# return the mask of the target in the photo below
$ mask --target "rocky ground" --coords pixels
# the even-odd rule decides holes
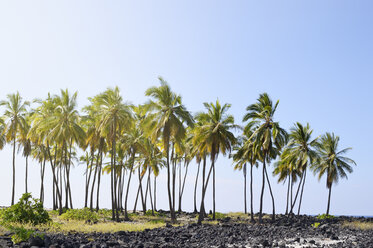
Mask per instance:
[[[175,227],[168,225],[164,228],[153,229],[140,232],[128,232],[122,231],[114,233],[93,233],[85,234],[81,233],[59,234],[45,234],[44,239],[36,238],[31,238],[28,242],[24,242],[14,246],[8,236],[4,236],[0,237],[0,247],[52,247],[57,248],[78,247],[80,248],[97,247],[373,247],[373,230],[360,230],[347,227],[342,224],[351,221],[372,222],[372,219],[344,217],[339,217],[328,220],[317,220],[316,218],[308,216],[302,216],[291,218],[283,216],[278,216],[276,221],[266,220],[264,224],[260,224],[241,223],[242,221],[235,219],[226,218],[222,220],[217,224],[205,224],[203,225],[191,224]],[[320,225],[316,228],[311,225],[320,221]]]

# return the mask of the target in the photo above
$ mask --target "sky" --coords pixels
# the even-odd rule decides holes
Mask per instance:
[[[373,215],[373,184],[371,179],[373,172],[371,164],[372,135],[369,127],[373,121],[371,95],[373,91],[373,31],[371,27],[373,20],[373,2],[369,0],[353,1],[338,0],[292,1],[221,1],[217,0],[195,1],[40,1],[0,1],[0,99],[5,100],[7,94],[19,92],[24,99],[31,101],[36,98],[45,98],[49,92],[57,95],[62,88],[78,92],[79,109],[88,104],[87,98],[95,95],[110,87],[119,86],[124,100],[138,105],[149,99],[143,94],[148,87],[159,85],[158,76],[162,76],[170,85],[173,91],[181,95],[185,106],[193,113],[203,110],[203,103],[215,101],[232,104],[230,112],[240,126],[247,106],[255,102],[260,93],[267,92],[273,100],[280,99],[280,104],[274,118],[287,130],[296,122],[310,123],[316,137],[326,132],[333,132],[341,137],[340,148],[353,147],[348,156],[356,161],[357,165],[347,180],[342,180],[332,190],[331,214],[340,215]],[[234,171],[231,160],[220,155],[217,162],[217,212],[243,211],[243,172]],[[312,173],[308,173],[302,205],[302,213],[317,214],[326,212],[327,192],[324,178],[319,182]],[[9,144],[0,154],[0,206],[8,206],[11,200],[11,148]],[[84,195],[84,165],[76,164],[71,177],[73,189],[73,207],[82,207]],[[183,203],[184,209],[192,211],[193,183],[197,166],[194,162],[190,165]],[[271,177],[276,203],[276,211],[284,213],[286,201],[286,185],[278,184],[276,178]],[[16,199],[24,192],[25,159],[19,154],[16,159]],[[39,165],[31,160],[29,187],[35,197],[39,196],[40,178]],[[166,178],[163,170],[159,178],[157,207],[167,209]],[[110,207],[110,190],[109,177],[105,174],[101,190],[100,207]],[[261,181],[260,170],[254,170],[254,211],[258,212]],[[47,166],[46,179],[46,207],[51,207],[51,170]],[[267,188],[263,211],[271,212],[271,204]],[[137,181],[131,184],[130,203],[132,207]],[[211,208],[211,189],[207,196],[207,209]],[[1,115],[5,110],[0,108]]]

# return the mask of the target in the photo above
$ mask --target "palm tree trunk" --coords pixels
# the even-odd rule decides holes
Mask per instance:
[[[181,212],[181,186],[182,188],[181,181],[181,163],[179,163],[179,183],[178,198],[178,212]]]
[[[259,217],[259,223],[263,223],[262,218],[263,202],[264,191],[265,185],[265,170],[266,162],[265,160],[266,156],[266,152],[264,152],[263,166],[262,175],[262,184],[260,200]]]
[[[134,206],[133,213],[137,213],[136,212],[137,203],[140,192],[140,186],[139,184],[136,197]]]
[[[330,204],[331,195],[332,183],[329,188],[328,201],[326,215],[329,216]]]
[[[266,168],[265,167],[265,171],[267,182],[269,187],[270,193],[272,200],[272,208],[273,206],[272,219],[274,222],[275,218],[275,202],[273,194],[270,183]]]
[[[285,215],[289,214],[288,213],[289,199],[290,186],[291,176],[289,173],[288,180],[287,193],[286,204],[286,208]]]
[[[198,166],[197,173],[195,181],[194,192],[194,211],[192,212],[196,213],[198,212],[197,207],[196,199],[197,191],[197,187],[199,174],[200,168],[200,163],[199,161]]]
[[[98,162],[99,158],[97,157],[95,170],[94,175],[94,176],[91,189],[90,198],[90,209],[92,212],[93,208],[93,199],[94,189],[96,181],[98,169],[99,165],[98,166],[99,160]]]
[[[297,215],[299,216],[301,207],[302,200],[304,188],[305,183],[306,179],[306,170],[305,168],[304,175],[304,180],[303,180],[301,192],[299,202],[298,211]]]
[[[174,152],[175,148],[173,144],[173,147],[171,155],[171,160],[173,165],[172,166],[172,215],[175,216],[171,219],[174,219],[173,222],[176,222],[175,204],[175,198],[176,180],[176,159],[174,159]]]
[[[141,176],[140,167],[139,165],[138,170],[139,186],[141,199],[143,210],[144,215],[146,212],[146,208],[144,198],[142,186],[142,182],[143,176]]]
[[[45,159],[43,159],[43,161],[41,165],[41,180],[40,195],[40,200],[43,204],[44,202],[44,181],[45,165]],[[53,183],[53,187],[54,189],[54,185]],[[53,194],[54,196],[54,191]],[[54,206],[54,203],[53,204]]]
[[[211,219],[215,220],[215,203],[216,199],[214,198],[216,198],[215,189],[215,161],[211,164],[213,164],[213,218]]]
[[[26,155],[26,163],[25,178],[25,192],[28,193],[28,155]]]
[[[204,218],[204,211],[205,213],[204,204],[205,195],[206,193],[208,184],[210,176],[214,166],[214,159],[212,159],[212,164],[211,166],[207,177],[206,182],[203,183],[202,191],[201,206],[198,218],[198,224],[202,224],[202,222]],[[205,168],[205,163],[204,166]]]
[[[181,211],[182,207],[181,209],[182,198],[184,191],[186,180],[186,179],[188,172],[189,163],[186,163],[185,166],[185,172],[184,176],[183,181],[181,192],[179,200],[179,209],[181,210],[179,210],[181,213],[182,209]]]
[[[14,205],[15,189],[15,152],[16,142],[15,135],[15,131],[13,131],[13,173],[12,190],[12,196],[11,205]]]
[[[247,199],[246,194],[247,196],[246,191],[246,176],[247,172],[246,163],[245,163],[243,168],[244,184],[244,213],[247,214],[247,201],[246,197]]]
[[[251,214],[251,222],[253,223],[255,222],[254,218],[253,205],[253,172],[252,174],[253,170],[253,165],[251,162],[250,175],[250,196],[251,200],[250,198],[251,209],[250,212],[251,210],[250,216]]]
[[[155,174],[154,177],[154,211],[157,211],[156,204],[156,178],[157,178]]]
[[[149,195],[150,201],[152,212],[152,216],[154,216],[154,207],[152,198],[151,187],[151,180],[150,178],[151,172],[150,168],[151,169],[149,166],[149,173],[148,180],[149,184],[148,182],[149,191]]]
[[[168,191],[169,205],[171,218],[171,222],[176,222],[176,216],[174,215],[172,206],[173,206],[172,202],[171,187],[171,178],[170,165],[169,148],[169,144],[166,149],[167,157],[167,187]]]
[[[301,179],[298,186],[297,191],[295,196],[294,201],[291,205],[290,213],[288,214],[292,214],[293,213],[293,209],[295,205],[300,189],[301,185],[303,181],[304,173],[302,173]]]
[[[101,148],[99,153],[100,155],[100,161],[98,175],[98,183],[97,187],[96,204],[96,211],[100,210],[99,209],[99,196],[101,176],[102,166],[102,159],[103,153],[102,155],[102,151]]]
[[[134,160],[135,156],[135,150],[133,150],[132,153],[132,158],[131,165],[129,171],[129,176],[127,184],[124,207],[125,217],[125,221],[128,221],[129,219],[127,208],[128,198],[130,184],[133,171]]]

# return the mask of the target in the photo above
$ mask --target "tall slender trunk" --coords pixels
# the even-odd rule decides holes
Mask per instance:
[[[172,215],[175,216],[171,219],[175,219],[173,222],[176,222],[176,218],[175,207],[175,199],[176,181],[176,164],[177,162],[175,158],[174,159],[175,148],[173,144],[172,154],[171,152],[172,169]]]
[[[72,139],[70,140],[69,149],[69,158],[67,174],[67,184],[69,197],[70,203],[70,208],[73,209],[72,195],[71,191],[70,176],[71,163],[72,143]]]
[[[214,166],[214,159],[212,159],[212,164],[209,171],[206,181],[206,182],[203,183],[202,191],[201,206],[198,218],[198,224],[202,224],[202,222],[204,218],[204,201],[207,188],[210,176]],[[205,168],[205,163],[204,166]]]
[[[269,187],[270,193],[272,200],[272,207],[273,211],[272,212],[272,219],[274,222],[275,218],[275,201],[271,187],[269,179],[266,168],[265,167],[265,171],[267,182]]]
[[[144,215],[146,212],[146,208],[144,198],[142,186],[142,182],[143,176],[141,174],[140,169],[140,165],[138,168],[139,187],[140,189],[141,202],[142,202],[143,211]]]
[[[181,186],[182,188],[181,181],[181,163],[179,163],[179,181],[178,196],[178,212],[181,212]]]
[[[100,155],[100,161],[98,175],[97,191],[96,200],[96,211],[100,210],[99,209],[99,200],[100,184],[101,179],[102,165],[102,159],[103,153],[101,148],[99,153]]]
[[[55,169],[56,164],[56,160],[57,152],[55,152],[54,163],[50,152],[49,142],[47,142],[47,150],[49,157],[50,162],[52,170],[53,178],[53,182],[55,186],[56,192],[56,196],[58,197],[59,207],[59,215],[63,214],[62,213],[62,192],[60,192],[58,185],[57,179],[56,176],[56,167]],[[56,201],[55,201],[56,203],[58,202]],[[56,149],[57,151],[57,146]]]
[[[155,174],[154,177],[154,211],[157,211],[156,204],[156,178],[157,178]]]
[[[264,150],[263,162],[262,179],[262,184],[260,200],[259,217],[259,223],[263,223],[262,216],[263,204],[263,200],[265,185],[265,171],[266,163],[265,159],[267,154],[266,153]]]
[[[298,186],[297,191],[295,196],[294,201],[291,205],[290,213],[289,214],[293,213],[293,209],[295,205],[300,189],[301,185],[303,181],[304,173],[302,173],[301,179]]]
[[[127,184],[124,207],[125,216],[125,220],[127,221],[129,220],[127,208],[128,198],[129,191],[131,179],[133,171],[133,168],[135,156],[135,150],[133,150],[132,153],[132,158],[131,165],[129,171],[129,175]]]
[[[303,195],[304,187],[306,179],[306,171],[307,171],[305,168],[304,175],[304,180],[303,180],[301,192],[299,202],[298,211],[297,215],[301,214],[300,213],[301,206]]]
[[[140,186],[139,184],[136,197],[134,206],[133,213],[137,213],[136,212],[137,203],[140,192]]]
[[[150,179],[151,172],[151,168],[149,167],[148,182],[149,191],[150,205],[151,203],[152,216],[154,216],[154,207],[152,198],[151,187],[151,177]]]
[[[250,167],[251,165],[250,172],[250,199],[251,197],[250,201],[251,207],[250,213],[251,217],[251,222],[253,223],[255,222],[254,218],[253,203],[253,165],[251,162]]]
[[[28,155],[26,155],[26,162],[25,177],[25,192],[28,193]]]
[[[12,190],[12,194],[11,205],[14,205],[15,191],[15,152],[16,142],[15,135],[15,131],[13,131],[13,173]]]
[[[43,159],[41,166],[41,178],[40,195],[40,200],[43,204],[44,202],[44,181],[45,165],[45,159]],[[53,185],[53,191],[54,189],[54,183]],[[54,196],[54,193],[53,194]],[[54,206],[54,203],[53,204]]]
[[[328,201],[326,215],[329,216],[330,204],[331,195],[332,183],[329,188]]]
[[[194,192],[194,211],[192,212],[196,213],[198,212],[197,207],[197,198],[196,200],[197,192],[197,187],[199,174],[200,168],[200,163],[199,161],[198,166],[197,173],[195,181]]]
[[[90,198],[90,209],[92,212],[93,208],[93,199],[94,189],[96,181],[97,175],[99,164],[99,159],[97,154],[97,157],[95,169],[94,176],[91,189]]]
[[[289,174],[288,179],[287,193],[286,202],[286,208],[285,215],[289,214],[288,213],[289,200],[290,184],[291,178],[291,174]]]
[[[179,198],[179,212],[183,211],[181,210],[182,208],[181,209],[182,198],[184,191],[186,180],[186,179],[188,172],[189,163],[186,163],[185,166],[185,172],[183,180],[183,182]]]
[[[172,204],[171,187],[171,180],[170,163],[169,150],[169,146],[168,144],[166,149],[167,161],[167,187],[168,193],[169,205],[171,218],[171,222],[176,222],[176,216],[174,214],[172,206],[173,206]]]
[[[247,201],[246,186],[246,181],[247,169],[246,162],[243,167],[244,184],[244,213],[247,214]]]
[[[216,211],[215,213],[216,198],[216,195],[215,190],[216,192],[215,185],[215,161],[213,161],[212,165],[213,163],[213,218],[211,219],[215,220],[216,219],[215,216]],[[214,158],[215,160],[215,155]]]

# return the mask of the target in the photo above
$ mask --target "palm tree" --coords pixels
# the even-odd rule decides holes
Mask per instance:
[[[306,174],[308,166],[312,164],[317,158],[317,153],[315,149],[317,142],[317,138],[312,140],[311,138],[313,130],[310,127],[308,123],[304,126],[298,122],[289,130],[291,131],[289,136],[290,138],[289,142],[284,152],[283,151],[284,156],[283,157],[284,163],[291,165],[295,165],[297,169],[296,170],[301,173],[301,178],[298,189],[302,183],[299,201],[298,214],[299,216],[302,199],[305,182],[306,178]],[[296,198],[293,204],[291,204],[290,213],[292,213],[295,204]]]
[[[28,193],[28,158],[31,154],[32,150],[32,144],[30,138],[28,137],[28,133],[30,129],[30,125],[29,122],[30,118],[26,117],[26,121],[24,126],[20,131],[18,136],[18,140],[17,140],[19,144],[18,150],[22,149],[22,154],[25,158],[26,165],[25,170],[25,193]]]
[[[157,87],[152,87],[146,90],[145,95],[154,99],[154,101],[150,100],[146,105],[148,111],[150,111],[147,117],[144,121],[144,132],[152,138],[154,144],[160,136],[163,145],[166,158],[167,176],[167,184],[169,204],[171,216],[171,220],[175,223],[176,219],[175,210],[173,202],[175,197],[171,196],[171,171],[170,160],[173,161],[173,153],[175,142],[183,139],[186,134],[186,128],[183,123],[184,123],[188,126],[193,126],[193,119],[190,113],[186,109],[182,103],[182,97],[172,92],[170,87],[166,81],[159,77],[161,86]],[[171,159],[170,156],[170,151],[171,153]]]
[[[5,111],[4,116],[7,123],[4,131],[6,135],[6,140],[9,142],[13,142],[13,175],[12,192],[12,196],[11,205],[14,205],[15,187],[15,155],[16,141],[16,137],[20,130],[26,126],[26,117],[27,111],[26,107],[30,105],[28,101],[23,101],[21,96],[17,93],[7,95],[7,101],[1,101],[0,104],[1,106],[5,106]]]
[[[255,222],[254,218],[253,203],[253,166],[258,167],[258,163],[256,162],[258,155],[254,153],[254,149],[252,141],[250,139],[253,133],[252,127],[248,125],[244,131],[244,135],[239,139],[240,141],[236,147],[235,146],[236,153],[232,155],[235,164],[234,169],[243,170],[244,178],[244,204],[245,213],[247,213],[246,198],[246,182],[247,168],[246,164],[249,163],[250,165],[250,212],[251,222],[253,223]]]
[[[355,161],[347,157],[342,156],[353,148],[347,148],[339,150],[338,144],[340,139],[339,136],[335,136],[334,133],[327,133],[322,136],[318,145],[318,150],[320,158],[318,162],[314,164],[313,168],[315,174],[318,174],[319,181],[323,175],[326,174],[326,186],[329,190],[327,207],[326,215],[329,215],[330,204],[331,194],[332,185],[338,182],[340,178],[347,178],[346,172],[351,173],[353,170],[351,165],[356,165]]]
[[[267,93],[264,93],[259,96],[256,103],[250,105],[246,108],[247,112],[242,120],[245,122],[250,120],[249,125],[256,127],[250,139],[253,139],[253,145],[255,153],[261,153],[262,155],[263,168],[262,175],[262,186],[260,199],[259,222],[262,223],[263,195],[264,195],[265,181],[267,179],[272,200],[272,208],[273,210],[272,219],[275,220],[275,205],[274,200],[266,169],[266,163],[277,156],[277,155],[286,142],[287,134],[285,130],[281,128],[278,122],[274,122],[273,118],[279,102],[278,100],[274,105]]]
[[[202,150],[206,150],[210,154],[211,164],[211,168],[213,172],[213,219],[215,219],[215,163],[219,153],[225,154],[231,151],[232,146],[236,143],[236,139],[234,135],[230,130],[237,128],[239,127],[234,124],[234,118],[232,115],[228,115],[227,112],[231,105],[227,104],[221,105],[217,99],[215,103],[204,103],[205,108],[207,109],[207,113],[197,113],[196,119],[202,124],[199,128],[198,134],[194,142],[201,143],[202,147]],[[203,219],[203,211],[200,211],[198,222],[201,223]],[[203,202],[205,191],[202,196],[202,202]],[[207,180],[205,187],[207,187],[208,179]]]
[[[113,89],[109,88],[104,92],[100,94],[96,97],[96,103],[99,107],[99,113],[100,119],[98,127],[103,136],[106,137],[108,142],[111,147],[111,159],[110,163],[111,169],[111,187],[112,209],[112,219],[119,221],[118,203],[117,194],[117,179],[116,172],[114,168],[116,164],[116,143],[118,134],[124,129],[128,128],[131,122],[132,115],[131,110],[129,104],[124,103],[118,87],[116,87]]]

